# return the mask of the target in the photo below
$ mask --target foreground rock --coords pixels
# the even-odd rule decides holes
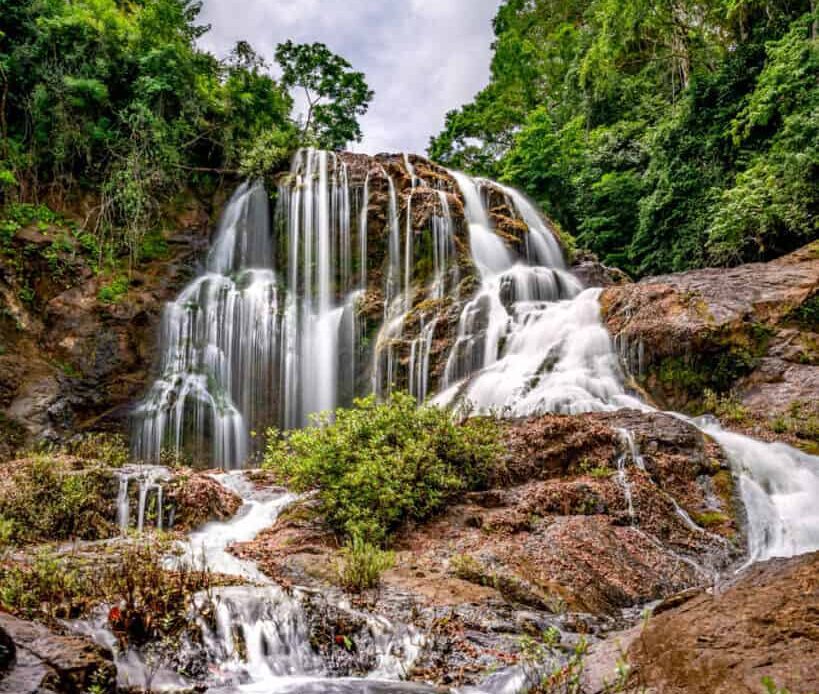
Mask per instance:
[[[578,416],[547,416],[509,423],[504,431],[507,462],[493,489],[470,495],[427,524],[407,531],[396,540],[396,566],[384,575],[381,593],[364,597],[370,608],[397,621],[413,622],[428,634],[428,646],[417,663],[415,677],[444,684],[470,683],[488,668],[515,663],[521,634],[536,633],[555,623],[563,630],[601,635],[630,623],[624,611],[712,580],[714,575],[742,552],[731,474],[718,448],[693,427],[669,415],[623,412]],[[274,527],[234,551],[242,557],[258,561],[262,569],[283,582],[319,588],[326,594],[333,580],[336,540],[324,527],[308,500],[286,511]],[[618,430],[627,427],[634,432],[634,449]]]
[[[59,540],[101,540],[120,535],[123,523],[132,529],[159,529],[187,532],[214,520],[228,520],[234,516],[242,504],[240,497],[219,483],[210,473],[186,468],[166,468],[159,466],[131,465],[112,467],[104,460],[89,459],[63,453],[52,453],[12,461],[0,466],[0,516],[14,523],[16,541],[23,544]]]
[[[762,680],[767,677],[778,687],[795,693],[819,692],[819,669],[816,662],[819,649],[819,552],[791,559],[777,559],[752,566],[728,584],[696,595],[680,606],[660,612],[651,618],[645,627],[611,640],[619,642],[632,669],[634,690],[654,694],[758,694],[765,690]],[[612,672],[613,660],[601,667],[594,652],[590,659],[591,670]],[[598,682],[588,691],[601,691]]]
[[[819,335],[819,241],[770,263],[745,265],[729,269],[708,269],[644,279],[638,283],[608,287],[601,296],[604,319],[615,340],[626,368],[635,381],[660,406],[697,413],[711,409],[728,425],[765,438],[782,438],[814,452],[819,446]]]
[[[81,694],[88,691],[94,685],[99,692],[115,692],[116,672],[111,654],[84,637],[59,635],[41,625],[21,620],[0,612],[0,649],[5,652],[0,662],[0,694],[30,694],[50,692],[57,694]]]

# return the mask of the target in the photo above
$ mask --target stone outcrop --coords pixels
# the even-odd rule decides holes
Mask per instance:
[[[145,390],[156,349],[159,318],[164,302],[174,297],[203,256],[214,217],[225,198],[223,189],[206,201],[188,193],[175,209],[167,211],[166,228],[171,229],[163,238],[167,251],[154,260],[141,260],[120,296],[106,297],[106,288],[116,279],[94,271],[96,259],[81,250],[78,241],[59,226],[40,229],[37,225],[21,228],[0,252],[0,459],[11,457],[16,449],[36,440],[61,441],[83,430],[124,430],[130,404]],[[85,208],[73,211],[78,220],[84,219]]]
[[[435,633],[437,646],[419,661],[417,676],[445,683],[466,682],[486,668],[515,661],[521,634],[543,630],[549,618],[557,620],[566,631],[600,633],[627,624],[622,611],[708,581],[742,554],[743,540],[738,519],[731,474],[717,446],[689,424],[667,415],[627,411],[579,416],[551,415],[509,423],[504,430],[505,465],[488,491],[469,494],[428,523],[405,531],[395,540],[396,564],[385,576],[373,608],[400,621],[412,620]],[[326,591],[332,582],[337,541],[322,523],[310,498],[286,511],[276,525],[249,543],[233,548],[238,555],[258,561],[264,571],[285,584],[307,585]],[[634,431],[635,450],[618,430],[625,427]]]
[[[819,552],[790,559],[775,559],[749,567],[725,584],[681,596],[670,604],[661,604],[645,625],[615,636],[593,649],[588,662],[587,692],[603,692],[602,683],[605,675],[610,675],[618,658],[626,660],[631,668],[630,691],[651,694],[757,694],[766,690],[763,678],[769,679],[776,689],[795,693],[819,691],[819,672],[816,655],[819,650],[819,587],[816,578],[819,567]]]
[[[111,653],[94,644],[86,637],[60,635],[39,624],[24,621],[0,612],[0,694],[83,694],[95,686],[95,691],[113,693],[116,689],[116,671]]]
[[[712,410],[728,425],[765,438],[779,437],[813,451],[819,444],[819,326],[819,243],[815,243],[770,263],[750,264],[728,269],[708,269],[644,279],[637,283],[608,287],[601,298],[604,319],[617,344],[623,363],[637,385],[660,406],[697,413]]]

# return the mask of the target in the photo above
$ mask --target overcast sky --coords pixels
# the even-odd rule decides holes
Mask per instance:
[[[375,95],[368,114],[362,119],[364,141],[354,149],[369,153],[392,151],[425,152],[430,137],[442,128],[446,112],[469,101],[488,81],[493,36],[491,22],[502,0],[205,0],[201,19],[213,27],[202,39],[202,46],[222,58],[240,38],[248,41],[272,63],[275,46],[289,38],[301,43],[323,42],[333,51],[345,57],[356,69],[364,72]]]

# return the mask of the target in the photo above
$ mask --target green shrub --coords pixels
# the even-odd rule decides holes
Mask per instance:
[[[359,537],[369,543],[384,543],[404,521],[421,521],[430,517],[460,492],[485,485],[499,457],[498,429],[491,419],[474,419],[460,425],[455,423],[448,412],[432,406],[417,407],[415,399],[406,393],[395,393],[387,403],[377,403],[373,396],[356,400],[353,408],[316,416],[313,427],[281,434],[274,430],[269,432],[269,444],[264,465],[278,473],[282,481],[297,491],[317,489],[322,512],[333,530],[348,538]]]
[[[0,516],[13,523],[13,540],[20,542],[77,538],[91,540],[109,536],[112,529],[113,510],[109,492],[110,476],[97,467],[77,471],[66,458],[48,455],[38,455],[19,466],[12,475],[10,484],[4,485],[0,494]]]
[[[23,564],[0,568],[0,606],[22,617],[30,619],[38,617],[47,619],[74,618],[80,615],[76,605],[89,591],[88,577],[76,567],[70,566],[56,555],[46,550],[38,552],[31,564]]]
[[[112,304],[116,303],[127,293],[130,283],[129,279],[126,276],[120,275],[113,279],[110,283],[101,287],[98,292],[98,299],[101,303],[108,304]]]
[[[362,590],[376,587],[380,582],[381,574],[392,567],[394,563],[394,553],[382,550],[377,546],[369,543],[358,537],[353,537],[339,553],[339,558],[336,565],[336,573],[339,584],[346,589],[358,592]]]
[[[586,656],[588,652],[588,642],[582,636],[570,651],[562,644],[559,630],[555,627],[549,627],[538,639],[526,636],[521,639],[520,665],[525,679],[523,691],[529,694],[580,694],[584,691],[582,682]],[[622,691],[620,688],[613,691]]]
[[[99,432],[92,432],[78,436],[65,447],[66,452],[84,460],[98,462],[110,467],[120,468],[129,462],[130,456],[127,441],[122,435]]]
[[[736,424],[741,424],[745,422],[749,415],[749,410],[739,400],[737,395],[733,392],[723,395],[719,395],[707,387],[703,393],[703,412],[712,413],[721,420]]]

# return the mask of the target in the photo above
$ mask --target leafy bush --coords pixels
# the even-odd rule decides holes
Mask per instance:
[[[101,303],[110,304],[116,303],[127,293],[130,283],[128,278],[120,275],[116,277],[108,284],[101,286],[98,292],[98,299]]]
[[[470,103],[447,114],[443,131],[431,140],[428,153],[441,163],[479,175],[499,177],[526,190],[560,225],[603,260],[636,275],[657,274],[714,264],[724,265],[775,258],[817,238],[819,157],[817,14],[815,2],[762,3],[703,0],[697,3],[637,2],[633,0],[568,0],[561,2],[510,0],[497,9],[490,82]]]
[[[13,539],[19,542],[43,540],[92,539],[110,536],[113,513],[108,497],[110,477],[98,467],[82,470],[73,469],[70,460],[57,456],[41,454],[21,464],[11,475],[9,480],[0,487],[0,516],[14,525]]]
[[[393,566],[394,562],[394,556],[392,552],[383,551],[375,545],[369,543],[356,536],[351,539],[339,553],[339,558],[336,566],[337,578],[340,585],[346,589],[358,592],[365,589],[376,587],[380,581],[381,574]]]
[[[395,393],[387,403],[377,403],[373,396],[356,400],[353,408],[317,415],[313,427],[281,434],[274,430],[269,432],[269,444],[264,465],[278,473],[283,481],[297,491],[317,489],[322,511],[331,527],[346,538],[358,538],[371,543],[383,543],[403,522],[426,520],[459,493],[485,484],[499,456],[498,429],[490,419],[473,419],[461,425],[454,423],[448,412],[432,406],[417,407],[416,399],[405,393]]]
[[[56,555],[46,550],[39,551],[30,563],[9,566],[0,568],[0,606],[27,619],[40,618],[48,620],[66,618],[76,618],[82,610],[78,605],[90,592],[89,575],[82,572],[76,566],[69,566]]]

